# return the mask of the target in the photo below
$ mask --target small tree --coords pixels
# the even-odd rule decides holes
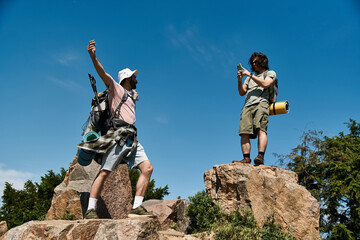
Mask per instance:
[[[293,148],[291,154],[285,155],[273,154],[280,160],[280,164],[285,166],[289,169],[297,173],[298,177],[299,184],[305,186],[319,202],[320,198],[320,188],[319,186],[323,184],[323,170],[324,148],[324,139],[322,131],[314,131],[310,130],[310,131],[303,133],[301,144],[294,148]]]
[[[5,187],[2,198],[2,205],[0,209],[0,220],[6,221],[9,229],[22,224],[27,221],[34,220],[44,219],[50,206],[54,191],[54,188],[62,182],[65,176],[66,172],[62,167],[60,174],[56,174],[51,170],[41,178],[41,184],[35,183],[29,180],[24,185],[24,189],[20,190],[13,188],[11,184],[7,182],[5,183]]]
[[[293,149],[291,153],[287,155],[277,155],[281,162],[299,175],[299,183],[307,188],[321,204],[320,220],[321,232],[330,239],[360,239],[355,237],[360,235],[360,124],[350,118],[350,122],[346,123],[351,133],[347,134],[340,132],[338,136],[332,137],[323,137],[322,132],[310,131],[303,135],[302,144]]]

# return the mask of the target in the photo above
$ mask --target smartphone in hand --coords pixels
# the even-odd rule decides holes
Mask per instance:
[[[237,70],[240,71],[244,70],[244,69],[241,64],[238,64],[237,66]]]

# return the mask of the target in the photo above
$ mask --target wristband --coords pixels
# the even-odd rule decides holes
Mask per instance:
[[[251,73],[250,72],[249,78],[251,79],[253,74]]]

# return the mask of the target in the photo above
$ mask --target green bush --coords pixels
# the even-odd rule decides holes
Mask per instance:
[[[67,212],[63,213],[62,214],[57,220],[74,220],[76,219],[74,214],[71,212],[67,210],[65,211]]]
[[[211,199],[204,190],[199,192],[193,197],[189,197],[190,204],[187,209],[187,216],[189,216],[191,220],[190,226],[193,233],[208,231],[212,229],[213,224],[221,219],[222,214],[219,206],[213,203]]]
[[[190,225],[193,233],[206,232],[215,232],[215,240],[235,240],[239,239],[246,240],[296,240],[291,234],[286,234],[282,232],[280,227],[274,224],[274,219],[269,219],[262,228],[258,227],[252,212],[250,209],[238,209],[235,211],[229,213],[231,214],[226,214],[220,209],[219,205],[213,203],[210,197],[206,194],[205,190],[197,193],[194,197],[189,197],[190,203],[187,210],[187,214],[190,218],[191,222]]]
[[[230,213],[229,215],[223,214],[222,221],[216,224],[213,230],[216,234],[214,239],[218,240],[243,239],[256,240],[258,239],[261,240],[260,235],[260,231],[257,226],[253,215],[250,209],[242,210],[238,209]]]
[[[271,240],[275,239],[284,240],[296,240],[296,238],[292,236],[291,232],[286,234],[282,232],[280,226],[279,226],[274,223],[274,219],[271,219],[265,223],[263,227],[260,235],[262,240]]]

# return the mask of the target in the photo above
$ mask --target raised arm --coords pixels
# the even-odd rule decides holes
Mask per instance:
[[[256,76],[251,74],[251,78],[250,76],[250,72],[245,69],[242,73],[243,75],[248,76],[256,83],[261,87],[263,87],[265,89],[269,87],[270,87],[274,80],[273,78],[272,80],[272,78],[268,76],[264,79],[262,79]]]
[[[102,65],[96,56],[95,51],[96,53],[96,42],[93,40],[91,40],[88,45],[88,51],[92,60],[94,66],[98,74],[103,81],[107,88],[109,88],[109,85],[111,81],[114,81],[112,77],[107,73],[105,71]]]
[[[247,84],[243,84],[242,81],[243,76],[244,76],[242,71],[238,71],[237,75],[238,81],[238,91],[240,95],[240,96],[244,96],[246,93],[248,89],[248,85]]]

